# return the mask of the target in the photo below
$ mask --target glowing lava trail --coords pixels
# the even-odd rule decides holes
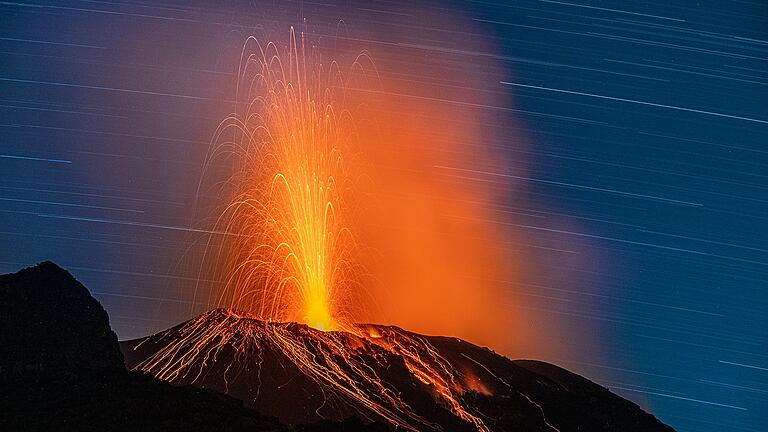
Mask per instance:
[[[481,414],[468,407],[463,398],[469,392],[489,394],[489,389],[477,378],[483,371],[477,368],[471,372],[466,364],[461,368],[441,355],[425,338],[394,327],[359,325],[353,331],[337,331],[325,332],[293,323],[268,323],[231,311],[217,309],[189,321],[180,327],[162,332],[145,340],[135,348],[141,350],[143,344],[162,347],[136,367],[162,379],[183,384],[196,382],[211,372],[210,365],[219,365],[227,387],[233,382],[241,381],[248,370],[261,369],[266,358],[277,353],[280,358],[277,369],[296,368],[323,390],[326,400],[338,398],[356,406],[360,414],[372,420],[382,419],[408,430],[441,430],[438,426],[415,410],[401,396],[402,382],[399,387],[380,376],[403,362],[411,379],[405,388],[422,385],[450,412],[479,431],[488,431]],[[486,381],[504,385],[499,379],[485,374]],[[253,385],[258,385],[258,378],[252,378]]]
[[[204,259],[215,264],[214,279],[225,281],[222,288],[211,291],[210,304],[214,310],[152,338],[169,341],[136,367],[168,381],[196,383],[207,365],[224,363],[224,380],[232,380],[244,370],[260,369],[264,352],[279,353],[282,365],[292,364],[327,394],[346,401],[373,419],[381,419],[410,430],[431,430],[437,426],[420,414],[378,372],[404,365],[410,385],[423,386],[451,413],[477,430],[488,430],[481,417],[461,401],[464,394],[485,386],[447,361],[426,340],[395,328],[354,325],[355,294],[362,270],[355,260],[356,243],[348,224],[355,214],[350,155],[354,153],[355,127],[349,111],[344,108],[344,77],[335,61],[325,68],[315,52],[306,53],[303,35],[298,43],[292,30],[287,52],[281,53],[275,44],[260,45],[253,36],[246,41],[241,58],[237,98],[239,112],[225,119],[215,133],[211,150],[206,159],[204,176],[226,172],[222,182],[215,182],[214,195],[223,201],[211,226]],[[247,52],[251,45],[258,47],[255,53]],[[198,194],[204,193],[202,180]],[[258,379],[248,385],[258,387]],[[352,67],[362,68],[357,60]]]

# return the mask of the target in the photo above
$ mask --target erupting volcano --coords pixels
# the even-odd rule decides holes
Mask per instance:
[[[205,380],[209,363],[225,365],[221,373],[227,391],[229,381],[242,383],[241,373],[257,371],[244,382],[247,399],[252,400],[263,391],[261,369],[273,370],[277,365],[264,368],[265,356],[279,356],[283,369],[286,361],[319,388],[325,400],[351,405],[353,412],[411,430],[420,430],[441,420],[417,410],[417,401],[406,401],[396,381],[429,386],[451,415],[481,431],[490,430],[474,409],[467,406],[462,395],[469,390],[490,394],[478,377],[472,358],[460,369],[445,358],[425,339],[398,329],[355,324],[353,312],[362,269],[355,254],[358,249],[350,220],[355,212],[353,151],[357,153],[355,125],[349,110],[345,107],[345,76],[334,61],[325,67],[319,54],[307,48],[303,35],[298,39],[292,30],[287,49],[282,53],[273,42],[263,46],[253,37],[246,41],[241,58],[237,95],[238,107],[244,111],[225,118],[214,135],[212,148],[205,162],[205,170],[222,161],[230,162],[230,172],[217,195],[223,202],[211,228],[205,256],[224,283],[220,289],[212,291],[210,305],[220,308],[194,319],[174,331],[144,342],[149,345],[167,341],[161,348],[147,351],[145,343],[132,347],[147,355],[134,366],[167,381],[196,383]],[[408,374],[389,381],[381,372],[398,365]],[[305,324],[312,329],[298,327],[290,322]],[[357,59],[351,68],[363,68]]]
[[[589,408],[569,386],[573,377],[542,363],[515,363],[489,350],[452,338],[424,336],[391,326],[360,324],[365,302],[363,277],[367,272],[362,262],[355,222],[360,211],[355,182],[362,177],[355,162],[362,150],[345,88],[349,78],[334,61],[327,62],[305,39],[291,31],[287,48],[282,52],[274,42],[262,46],[254,37],[248,38],[242,51],[237,89],[237,111],[219,124],[205,163],[197,196],[214,196],[214,218],[202,232],[206,233],[205,251],[198,279],[221,281],[206,290],[199,281],[195,287],[193,306],[207,295],[209,311],[172,329],[121,345],[129,366],[175,384],[191,384],[215,389],[243,400],[247,405],[295,426],[324,419],[341,420],[353,415],[407,430],[501,431],[514,429],[561,431],[563,426],[599,427],[601,421],[626,424],[629,429],[651,425],[653,421],[603,389],[589,389],[610,407],[596,416],[581,416],[578,411]],[[354,61],[351,70],[364,70],[361,60],[370,61],[364,52]]]

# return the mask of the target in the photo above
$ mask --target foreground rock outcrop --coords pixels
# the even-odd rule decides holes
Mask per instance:
[[[67,272],[51,262],[45,262],[14,274],[0,276],[0,431],[64,431],[286,431],[285,427],[276,420],[244,407],[241,401],[215,392],[192,387],[176,387],[148,375],[126,370],[115,333],[110,329],[107,313],[85,288]]]
[[[43,373],[77,368],[88,369],[124,369],[123,357],[119,349],[117,337],[110,327],[107,313],[82,284],[77,281],[68,273],[51,262],[43,262],[34,267],[25,269],[14,274],[0,275],[0,346],[0,376],[10,377],[31,372]]]

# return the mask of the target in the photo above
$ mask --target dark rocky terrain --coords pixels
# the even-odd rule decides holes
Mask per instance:
[[[171,344],[185,341],[181,335],[191,322],[200,322],[201,317],[140,341],[119,342],[109,326],[107,313],[79,282],[53,263],[46,262],[0,279],[0,431],[134,431],[384,431],[393,429],[374,411],[326,386],[274,346],[263,341],[257,343],[258,358],[235,348],[247,329],[261,331],[266,324],[254,319],[236,317],[238,325],[214,357],[193,366],[199,374],[174,376],[169,383],[143,373],[127,370]],[[636,405],[579,376],[550,364],[533,361],[512,361],[489,350],[455,338],[420,336],[395,327],[367,326],[379,336],[397,341],[423,340],[453,368],[461,371],[460,401],[494,431],[673,431]],[[350,359],[373,372],[421,418],[427,419],[431,427],[417,426],[419,430],[469,431],[477,429],[461,419],[438,396],[434,387],[412,377],[403,358],[362,337],[342,332],[329,335],[299,324],[285,324],[282,331],[301,341],[309,352],[322,356],[326,341],[342,341],[350,347],[351,358],[322,360],[346,362]],[[230,312],[218,310],[204,315],[206,325],[234,318]]]
[[[0,376],[8,377],[31,372],[43,373],[74,369],[97,369],[124,368],[123,357],[119,350],[116,336],[109,326],[107,313],[85,288],[70,275],[51,262],[44,262],[34,267],[12,274],[0,276],[0,321],[3,325],[0,334],[0,345],[4,348],[0,353]]]
[[[0,430],[7,431],[280,431],[287,430],[276,420],[244,407],[241,401],[221,394],[192,387],[176,387],[145,374],[129,371],[125,367],[116,336],[109,326],[107,313],[85,288],[67,272],[49,261],[13,274],[0,276],[0,409]]]

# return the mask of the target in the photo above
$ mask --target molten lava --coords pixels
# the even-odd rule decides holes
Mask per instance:
[[[224,287],[211,292],[210,305],[246,311],[268,321],[296,321],[324,331],[340,328],[347,312],[341,310],[355,282],[355,242],[349,227],[352,165],[348,159],[355,130],[349,111],[343,107],[343,77],[336,63],[331,62],[326,70],[315,51],[307,51],[303,36],[298,43],[292,30],[288,48],[283,53],[273,42],[263,46],[253,37],[248,38],[242,52],[237,93],[238,111],[225,119],[216,132],[211,150],[206,159],[204,177],[214,171],[217,164],[228,163],[230,169],[216,186],[221,188],[217,195],[221,203],[206,250],[206,261],[214,262],[218,279],[224,280]]]

